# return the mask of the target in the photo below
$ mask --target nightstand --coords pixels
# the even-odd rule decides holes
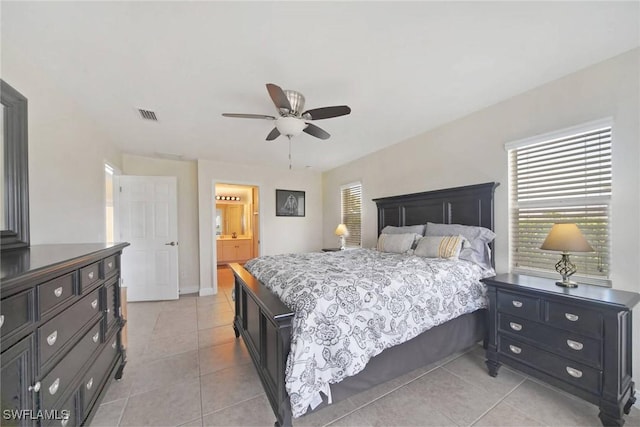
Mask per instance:
[[[325,252],[334,252],[341,251],[341,249],[339,248],[323,248],[322,251]]]
[[[486,363],[490,375],[495,377],[501,364],[505,364],[599,406],[600,410],[599,416],[604,426],[620,426],[624,424],[623,413],[628,414],[631,406],[635,401],[635,391],[632,379],[632,307],[640,301],[640,294],[584,284],[572,289],[557,287],[554,280],[515,274],[504,274],[482,280],[487,285],[489,301],[488,344],[486,355]]]

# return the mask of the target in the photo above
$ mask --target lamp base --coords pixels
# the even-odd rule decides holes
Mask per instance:
[[[574,288],[578,287],[578,284],[576,282],[570,281],[562,282],[564,281],[559,281],[555,283],[557,284],[555,285],[568,288]]]

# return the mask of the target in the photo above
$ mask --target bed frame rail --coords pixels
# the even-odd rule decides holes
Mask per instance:
[[[238,263],[228,264],[234,273],[235,281],[235,314],[233,326],[236,337],[242,336],[259,376],[268,399],[277,419],[276,426],[292,426],[292,415],[289,398],[285,388],[285,369],[290,347],[291,323],[294,313],[281,302],[278,297],[257,280]]]

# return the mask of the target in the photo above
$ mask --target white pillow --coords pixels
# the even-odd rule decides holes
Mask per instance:
[[[423,257],[434,258],[458,259],[464,242],[466,239],[460,235],[455,236],[426,236],[419,239],[414,255]]]
[[[380,234],[378,239],[377,250],[383,252],[400,253],[404,253],[412,249],[415,240],[421,236],[414,233],[408,233],[406,234]]]

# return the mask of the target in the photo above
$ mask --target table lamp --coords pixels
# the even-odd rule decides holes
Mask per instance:
[[[340,249],[344,251],[346,247],[345,238],[349,236],[349,232],[346,226],[347,225],[340,223],[337,227],[335,231],[335,234],[340,237]]]
[[[555,266],[556,271],[562,276],[562,281],[555,284],[559,286],[573,288],[578,287],[577,283],[570,281],[570,276],[574,274],[577,270],[576,266],[569,259],[570,252],[590,252],[594,250],[585,238],[576,224],[570,223],[555,223],[552,227],[548,235],[540,248],[541,250],[558,251],[562,252],[562,256],[560,261]]]

